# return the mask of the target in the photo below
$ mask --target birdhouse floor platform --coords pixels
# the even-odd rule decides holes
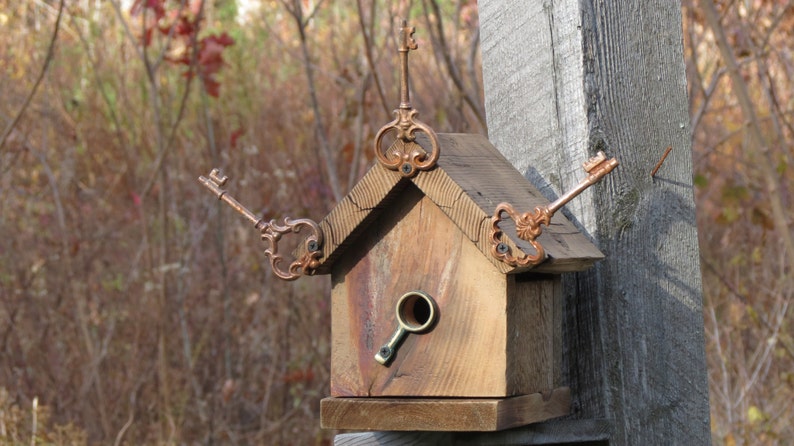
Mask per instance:
[[[342,429],[372,431],[497,431],[534,423],[570,414],[571,400],[569,387],[562,387],[546,393],[538,393],[506,398],[344,398],[336,397],[326,398],[321,401],[321,427],[327,429]]]

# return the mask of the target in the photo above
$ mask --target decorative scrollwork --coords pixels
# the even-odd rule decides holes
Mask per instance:
[[[398,170],[405,177],[411,177],[420,171],[432,169],[435,165],[439,156],[439,146],[436,134],[431,128],[419,121],[412,118],[418,114],[417,110],[400,108],[394,111],[397,118],[393,121],[380,129],[375,139],[375,154],[382,166],[391,170]],[[403,142],[406,150],[393,152],[391,158],[385,154],[381,146],[383,138],[392,130],[397,130],[397,138]],[[431,152],[426,152],[415,140],[417,131],[421,131],[428,135],[431,143]]]
[[[523,267],[537,265],[546,259],[545,249],[536,239],[542,232],[541,224],[549,225],[552,214],[543,206],[536,207],[533,212],[517,213],[511,204],[503,202],[498,204],[491,219],[490,239],[491,243],[491,254],[509,265]],[[501,241],[502,231],[498,224],[502,221],[502,213],[506,213],[515,222],[517,235],[522,239],[528,241],[537,252],[534,254],[527,254],[513,255],[509,247]]]
[[[283,224],[278,224],[275,218],[268,223],[257,217],[249,210],[221,188],[228,181],[228,177],[224,176],[217,167],[210,172],[209,177],[200,176],[199,181],[206,187],[215,194],[218,199],[222,200],[254,224],[255,228],[260,231],[262,240],[268,245],[264,252],[269,259],[275,275],[281,279],[290,281],[298,278],[302,275],[312,275],[319,265],[319,260],[322,255],[323,234],[317,223],[309,219],[297,219],[293,220],[288,217],[284,218]],[[304,241],[306,252],[299,258],[290,263],[286,270],[280,267],[285,261],[284,257],[278,252],[278,242],[284,234],[300,232],[304,228],[308,228],[311,232]]]
[[[395,119],[381,128],[377,134],[374,143],[375,155],[383,167],[392,170],[397,170],[405,177],[411,177],[420,171],[432,169],[435,165],[439,156],[439,146],[436,134],[430,127],[415,118],[419,112],[413,108],[410,102],[408,65],[407,61],[408,51],[417,49],[418,45],[412,36],[415,31],[414,27],[408,27],[404,20],[401,31],[400,45],[398,49],[401,63],[401,102],[398,108],[394,110]],[[396,137],[404,143],[405,150],[398,153],[394,152],[389,157],[385,154],[381,144],[384,136],[392,131],[396,131]],[[429,137],[431,144],[431,149],[429,153],[415,142],[416,132],[423,132]]]
[[[284,280],[294,280],[305,274],[310,276],[319,265],[319,259],[322,254],[320,248],[323,242],[322,232],[316,222],[309,219],[292,219],[286,217],[281,225],[274,219],[260,227],[261,237],[268,245],[264,252],[269,258],[274,274]],[[280,265],[286,260],[278,251],[278,243],[282,236],[290,232],[297,233],[303,228],[309,228],[312,232],[306,239],[304,243],[306,251],[300,258],[291,262],[286,270],[282,269]]]

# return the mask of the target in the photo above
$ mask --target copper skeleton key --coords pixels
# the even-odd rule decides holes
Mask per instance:
[[[260,231],[262,240],[268,245],[264,252],[270,260],[271,266],[277,277],[286,280],[294,280],[304,274],[311,275],[319,264],[319,259],[322,254],[320,250],[323,242],[323,234],[316,222],[309,219],[291,219],[285,216],[283,224],[278,224],[275,219],[266,222],[262,218],[258,218],[249,210],[221,188],[228,181],[228,177],[222,175],[219,169],[215,168],[209,174],[209,178],[200,175],[199,181],[216,195],[218,199],[223,201],[254,224],[255,228]],[[292,262],[286,270],[281,269],[279,265],[284,262],[284,258],[278,251],[278,243],[283,235],[290,232],[297,233],[303,228],[307,228],[312,232],[305,240],[306,253],[299,259]]]
[[[504,202],[498,204],[491,219],[490,239],[491,243],[491,254],[497,258],[512,266],[534,266],[546,259],[545,248],[536,240],[542,232],[542,225],[549,226],[552,216],[563,206],[586,189],[596,183],[615,168],[620,163],[614,158],[608,159],[604,153],[599,151],[596,155],[583,164],[583,168],[589,174],[577,186],[546,206],[538,206],[532,212],[518,213],[511,204]],[[518,256],[511,255],[509,246],[499,240],[503,232],[498,226],[502,219],[503,212],[515,221],[518,237],[529,242],[536,250],[536,254],[525,254]]]

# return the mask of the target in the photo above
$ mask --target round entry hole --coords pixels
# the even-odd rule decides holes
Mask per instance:
[[[436,305],[430,296],[423,293],[414,292],[407,294],[401,298],[398,307],[398,315],[407,330],[414,331],[422,331],[428,329],[435,321],[437,317],[437,310]]]

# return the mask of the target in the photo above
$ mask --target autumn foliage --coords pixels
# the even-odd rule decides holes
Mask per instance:
[[[317,277],[284,284],[268,270],[257,233],[204,190],[195,179],[218,165],[230,176],[229,191],[266,219],[287,216],[320,219],[372,164],[371,139],[398,103],[394,29],[407,16],[418,26],[419,51],[411,53],[412,65],[424,74],[412,78],[412,103],[437,131],[485,132],[475,1],[271,1],[244,11],[234,0],[155,0],[66,2],[50,63],[30,104],[13,128],[8,126],[25,103],[45,62],[58,15],[59,1],[21,2],[0,0],[0,130],[9,129],[0,144],[0,443],[95,444],[329,444],[334,433],[318,429],[319,399],[328,394],[329,322],[328,278]],[[781,0],[720,1],[715,6],[717,22],[710,21],[702,2],[683,2],[684,30],[690,96],[714,443],[719,444],[786,444],[793,438],[794,362],[791,221],[794,125],[794,6]],[[751,99],[750,107],[738,99],[743,89]]]
[[[794,344],[791,306],[794,295],[793,199],[794,158],[794,6],[791,2],[754,0],[742,2],[720,1],[708,8],[709,2],[685,2],[684,27],[693,134],[696,195],[704,288],[704,299],[713,437],[715,444],[790,444],[794,438]]]

